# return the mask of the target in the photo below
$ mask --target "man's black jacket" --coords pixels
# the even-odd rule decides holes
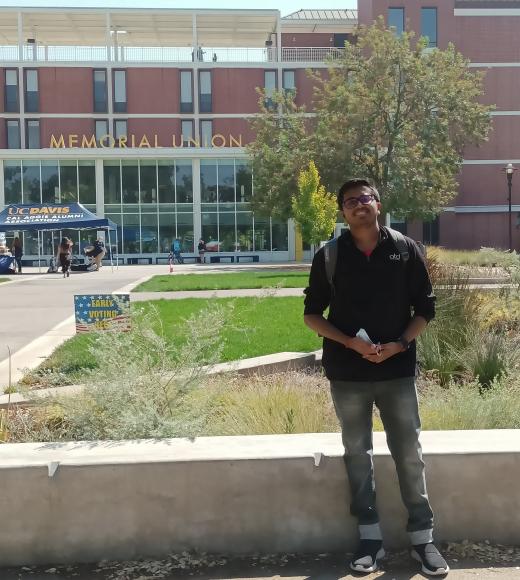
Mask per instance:
[[[326,277],[324,253],[323,249],[317,252],[313,260],[308,286],[305,291],[305,314],[322,314],[329,305],[328,321],[347,335],[353,337],[363,327],[374,343],[384,343],[397,340],[406,329],[413,314],[423,316],[428,322],[435,316],[435,298],[423,256],[415,242],[405,236],[410,258],[405,263],[385,227],[380,227],[380,240],[369,258],[356,247],[348,230],[338,238],[338,253],[333,294]],[[379,364],[369,362],[356,352],[334,341],[325,338],[323,342],[323,365],[329,380],[361,381],[375,381],[414,376],[416,363],[416,346],[414,340],[407,351],[399,353]]]

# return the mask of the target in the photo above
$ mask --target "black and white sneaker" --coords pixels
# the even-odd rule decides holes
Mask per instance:
[[[383,558],[385,554],[381,540],[361,540],[357,551],[354,555],[350,563],[350,568],[356,572],[365,573],[370,573],[376,571],[378,568],[378,559]]]
[[[433,543],[425,543],[427,544],[413,545],[411,553],[412,558],[421,563],[422,567],[422,572],[427,575],[434,576],[446,575],[449,571],[449,566],[443,557]]]

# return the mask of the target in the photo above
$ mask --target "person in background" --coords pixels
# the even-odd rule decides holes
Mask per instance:
[[[206,250],[206,245],[205,241],[201,238],[199,241],[198,245],[199,259],[200,263],[203,264],[205,263],[205,259],[204,257]]]
[[[70,268],[71,264],[73,241],[69,238],[63,237],[57,249],[57,261],[61,267],[63,273],[63,277],[70,277]]]
[[[15,237],[13,243],[12,249],[12,253],[15,258],[18,269],[18,273],[21,274],[22,272],[22,263],[23,249],[23,245],[19,237]]]
[[[94,248],[92,253],[93,263],[95,264],[98,271],[102,266],[102,260],[106,253],[106,249],[103,240],[97,239],[94,243]]]
[[[177,259],[178,264],[183,264],[184,262],[181,253],[181,243],[179,239],[174,239],[171,249],[173,254],[174,259]]]

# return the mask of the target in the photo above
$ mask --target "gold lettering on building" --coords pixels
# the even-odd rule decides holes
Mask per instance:
[[[57,141],[55,137],[56,136],[52,135],[51,134],[50,147],[51,148],[65,148],[65,143],[63,134],[62,133]]]
[[[91,135],[89,139],[86,135],[83,135],[82,138],[81,144],[81,148],[96,148],[97,146],[95,135]]]
[[[229,147],[242,147],[242,137],[241,133],[238,137],[238,140],[232,135],[230,133],[229,138]]]
[[[225,137],[221,134],[216,134],[212,137],[211,142],[211,146],[214,147],[218,148],[225,147],[226,145],[226,141]],[[217,139],[219,139],[221,144],[217,144]]]
[[[150,148],[150,144],[146,136],[147,135],[143,135],[138,147],[141,148]]]
[[[114,148],[115,146],[115,140],[111,135],[107,134],[102,136],[99,141],[101,148]]]
[[[159,143],[159,136],[155,134],[149,137],[145,134],[139,139],[133,134],[126,136],[122,136],[116,139],[110,134],[103,135],[97,142],[95,135],[87,135],[69,134],[65,137],[62,133],[58,136],[50,135],[49,148],[113,148],[117,147],[124,148],[161,148],[164,146]],[[171,148],[194,147],[198,148],[210,146],[214,148],[239,147],[243,147],[241,134],[235,136],[231,134],[226,136],[222,134],[215,134],[209,143],[206,137],[204,137],[203,144],[199,138],[191,137],[186,137],[182,135],[172,135],[171,140]]]

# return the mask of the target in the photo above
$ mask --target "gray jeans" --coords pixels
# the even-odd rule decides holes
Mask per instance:
[[[351,514],[358,519],[361,538],[372,539],[381,539],[377,509],[373,465],[372,420],[373,404],[378,407],[386,434],[388,445],[396,466],[402,499],[409,513],[407,529],[413,544],[432,542],[433,516],[427,493],[419,434],[421,429],[414,376],[386,381],[367,382],[331,381],[331,390],[334,406],[342,428],[342,439],[345,450],[345,460],[351,491]]]

